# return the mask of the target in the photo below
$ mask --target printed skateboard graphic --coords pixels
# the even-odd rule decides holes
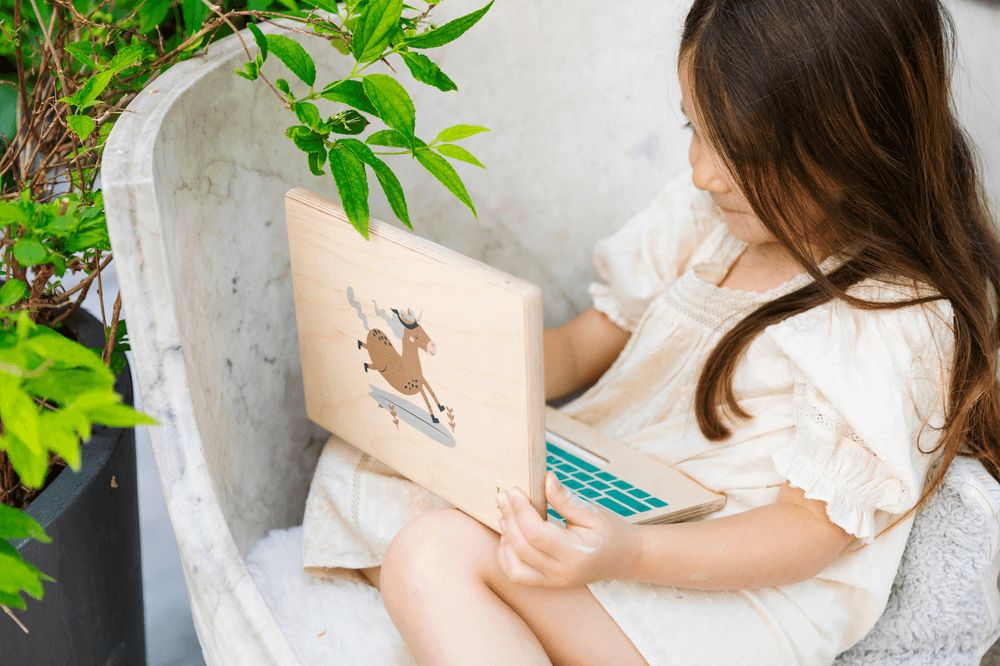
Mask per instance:
[[[368,361],[363,362],[363,371],[376,370],[388,384],[402,396],[369,384],[371,396],[379,407],[391,415],[394,424],[398,429],[400,420],[445,446],[453,447],[457,444],[454,437],[455,421],[453,410],[440,402],[424,375],[419,352],[423,351],[432,356],[437,353],[437,346],[409,307],[405,313],[391,307],[391,316],[372,299],[375,314],[383,319],[396,339],[401,341],[401,351],[397,351],[392,339],[380,328],[371,328],[352,287],[348,286],[346,292],[348,302],[355,310],[367,333],[366,340],[357,339],[357,348],[367,350]],[[425,406],[402,397],[420,393]],[[446,414],[451,433],[442,424],[435,411]]]

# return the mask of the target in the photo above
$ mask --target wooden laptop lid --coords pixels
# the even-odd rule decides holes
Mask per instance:
[[[543,364],[542,359],[542,299],[539,287],[377,219],[369,221],[369,240],[365,240],[349,222],[340,204],[302,188],[293,188],[284,195],[296,316],[308,418],[498,531],[496,487],[520,487],[528,493],[541,516],[546,516],[543,483],[545,469]]]

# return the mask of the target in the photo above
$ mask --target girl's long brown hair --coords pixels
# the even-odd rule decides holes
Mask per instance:
[[[695,0],[684,24],[679,64],[688,69],[703,138],[715,148],[756,215],[793,258],[812,276],[815,282],[761,306],[725,334],[709,356],[696,389],[695,408],[701,430],[709,440],[723,440],[730,434],[716,410],[723,405],[739,418],[751,418],[737,403],[732,388],[733,373],[745,349],[766,327],[835,298],[865,309],[899,308],[940,299],[951,301],[955,350],[943,428],[935,451],[941,450],[931,479],[915,506],[889,527],[917,510],[937,487],[958,451],[978,457],[992,476],[1000,481],[1000,390],[997,379],[997,354],[1000,338],[995,299],[1000,290],[1000,241],[993,225],[969,139],[955,119],[950,84],[956,33],[950,16],[939,0]],[[845,292],[864,278],[888,276],[902,284],[925,283],[937,293],[904,301],[866,301]],[[824,276],[808,245],[834,253],[851,247],[850,260]]]

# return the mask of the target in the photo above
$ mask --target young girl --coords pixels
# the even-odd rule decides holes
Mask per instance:
[[[669,182],[648,207],[596,246],[593,259],[604,282],[590,285],[593,307],[563,326],[545,331],[546,395],[553,400],[596,382],[562,411],[664,461],[729,497],[724,509],[701,520],[671,525],[632,526],[601,507],[576,500],[548,474],[547,501],[569,521],[565,528],[539,518],[517,487],[498,497],[502,536],[457,510],[427,501],[404,524],[382,532],[394,536],[386,548],[354,531],[360,555],[351,562],[380,587],[388,613],[421,664],[828,664],[868,633],[884,609],[915,514],[958,452],[977,456],[998,477],[1000,394],[997,383],[998,324],[994,293],[1000,281],[1000,242],[991,224],[967,141],[949,104],[950,21],[938,0],[695,0],[685,23],[678,62],[683,110],[691,123],[690,171]],[[362,455],[357,464],[398,484],[377,498],[383,527],[423,490]]]

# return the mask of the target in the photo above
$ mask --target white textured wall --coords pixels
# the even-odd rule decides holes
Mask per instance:
[[[984,179],[993,204],[995,217],[1000,217],[1000,65],[1000,4],[968,0],[951,0],[948,4],[957,25],[959,54],[955,73],[954,90],[961,120],[977,144],[985,165]]]

